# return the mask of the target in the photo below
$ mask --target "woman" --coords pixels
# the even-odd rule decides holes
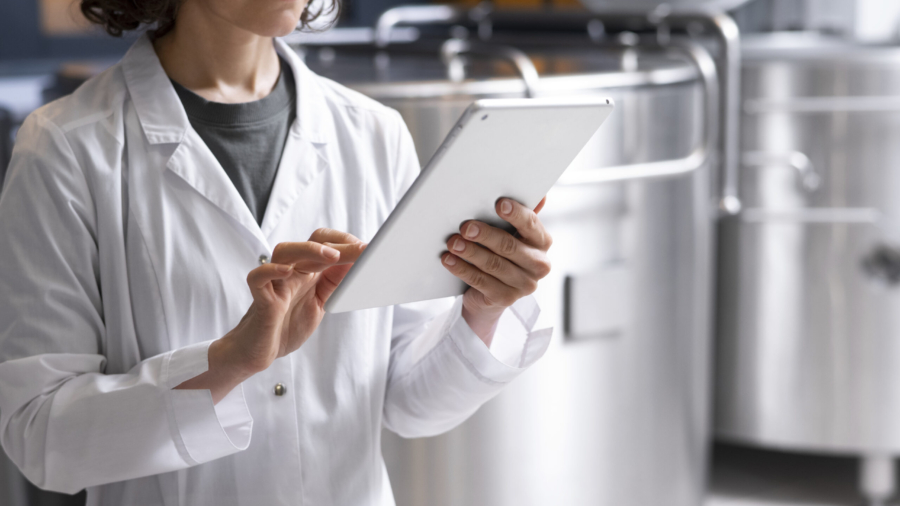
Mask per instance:
[[[529,295],[549,269],[546,254],[551,240],[534,212],[506,198],[497,203],[497,213],[519,230],[518,237],[472,220],[449,240],[442,264],[472,287],[453,304],[427,303],[324,316],[323,305],[361,251],[411,183],[419,169],[411,138],[398,113],[311,73],[283,43],[274,40],[332,6],[307,7],[305,0],[82,0],[82,11],[113,34],[154,23],[158,30],[140,37],[122,61],[66,97],[33,113],[20,130],[0,208],[0,440],[13,461],[38,487],[69,493],[88,488],[88,505],[238,504],[385,505],[394,503],[380,453],[381,426],[408,437],[434,435],[460,423],[545,352],[550,331],[531,332],[538,309]]]

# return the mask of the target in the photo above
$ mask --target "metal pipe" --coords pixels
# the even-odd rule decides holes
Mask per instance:
[[[642,12],[615,12],[590,15],[588,23],[596,24],[596,19],[606,25],[618,23],[629,25],[631,29],[640,29],[642,23],[646,29],[657,29],[664,24],[666,34],[672,29],[682,29],[688,31],[698,23],[714,31],[722,50],[718,71],[720,103],[719,123],[722,127],[721,146],[722,168],[720,180],[720,192],[719,209],[724,215],[737,215],[741,209],[739,194],[740,86],[741,56],[739,28],[731,17],[719,10],[680,10],[674,13],[670,8],[662,7],[650,13]],[[424,6],[403,6],[388,10],[379,18],[376,28],[376,46],[383,47],[389,44],[391,31],[397,24],[416,23],[420,24],[458,22],[467,19],[481,23],[490,22],[489,18],[507,18],[510,14],[493,13],[481,6],[468,10],[446,5],[428,5]],[[677,163],[661,162],[656,165],[641,164],[641,168],[650,177],[663,177],[648,174],[677,174],[679,170],[686,170],[700,158],[693,153]],[[535,13],[532,17],[546,21],[549,16],[545,13]],[[563,15],[564,21],[571,22],[580,17]],[[528,19],[528,14],[512,13],[511,18],[523,17]],[[596,181],[607,180],[598,175]],[[607,168],[611,175],[615,168]]]
[[[718,142],[718,119],[719,87],[715,63],[708,51],[698,44],[690,42],[672,44],[672,46],[684,52],[694,64],[702,78],[704,89],[704,129],[703,142],[684,158],[664,161],[611,166],[564,173],[555,185],[559,186],[568,186],[630,181],[680,176],[699,169],[708,163],[715,153]]]
[[[621,29],[634,31],[641,30],[655,30],[657,37],[666,39],[673,30],[682,30],[692,34],[698,26],[712,31],[721,49],[718,68],[721,107],[719,113],[722,135],[720,139],[722,168],[721,172],[719,210],[726,215],[735,215],[740,212],[739,181],[740,157],[739,153],[740,131],[740,105],[741,49],[739,28],[732,18],[720,10],[708,9],[683,9],[673,10],[667,3],[652,12],[625,10],[589,14],[587,29],[597,32],[597,22],[602,23],[605,32]],[[509,24],[526,26],[556,23],[562,26],[574,26],[578,23],[584,23],[584,16],[580,13],[550,15],[543,13],[509,12],[505,13],[497,12],[492,14],[495,24]]]
[[[774,209],[770,208],[747,208],[742,211],[739,217],[741,221],[749,223],[776,223],[839,224],[865,224],[878,225],[882,217],[882,213],[874,208],[842,208],[836,207],[830,208],[819,208]]]
[[[394,27],[401,24],[421,24],[454,23],[464,19],[467,11],[459,7],[448,5],[414,5],[396,7],[386,11],[378,18],[375,29],[375,45],[380,48],[386,48],[390,43]]]
[[[711,16],[710,20],[715,28],[722,44],[724,57],[723,70],[720,74],[723,81],[722,109],[721,114],[723,128],[723,150],[722,193],[719,209],[726,214],[735,215],[741,211],[741,203],[739,193],[739,163],[740,121],[740,84],[741,62],[740,35],[739,28],[731,17],[723,13],[718,13]]]
[[[715,10],[681,10],[674,12],[665,4],[649,14],[640,12],[623,12],[608,14],[597,14],[591,17],[608,24],[616,22],[625,23],[629,22],[638,23],[643,20],[650,29],[665,24],[667,32],[673,29],[683,29],[690,32],[693,24],[698,23],[713,30],[721,47],[721,53],[719,70],[721,109],[720,109],[722,168],[720,180],[720,190],[719,211],[726,215],[735,215],[740,212],[739,183],[740,101],[741,53],[739,28],[732,18],[723,12]]]
[[[742,158],[742,166],[749,167],[781,166],[794,169],[800,178],[801,184],[805,190],[811,192],[817,190],[821,183],[821,178],[808,156],[804,153],[799,151],[793,151],[785,153],[777,153],[761,151],[752,151],[743,153]]]
[[[464,78],[459,58],[460,54],[475,54],[501,58],[511,62],[522,79],[525,86],[526,97],[533,98],[537,90],[539,81],[539,75],[531,59],[522,51],[512,47],[500,45],[477,43],[459,39],[448,39],[441,47],[442,58],[447,66],[451,80],[460,81]]]
[[[857,113],[895,113],[900,111],[900,96],[844,96],[840,97],[792,97],[789,101],[779,100],[753,99],[747,100],[744,104],[744,112],[748,114],[787,113],[834,113],[838,112]]]

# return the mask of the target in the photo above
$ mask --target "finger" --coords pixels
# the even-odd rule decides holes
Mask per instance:
[[[293,264],[299,272],[320,272],[326,268],[339,262],[342,253],[337,248],[314,242],[290,242],[280,243],[274,248],[271,263],[288,264]]]
[[[545,195],[542,199],[534,209],[534,213],[537,214],[542,210],[546,202],[547,198]]]
[[[442,263],[450,272],[470,286],[482,293],[487,303],[494,306],[509,307],[522,295],[514,288],[505,284],[451,253],[443,253],[442,258]]]
[[[534,292],[537,287],[537,280],[522,268],[506,259],[475,243],[467,241],[459,235],[453,235],[446,245],[452,254],[462,258],[482,271],[492,276],[505,284],[521,290],[529,294]]]
[[[503,198],[496,203],[496,212],[503,219],[513,225],[521,237],[526,243],[544,251],[548,250],[552,243],[552,238],[535,212],[521,204],[511,199]]]
[[[322,244],[333,248],[340,252],[340,260],[336,263],[341,264],[351,264],[355,262],[366,248],[367,244],[362,242],[347,244],[342,244],[327,242]]]
[[[480,244],[494,253],[517,265],[540,280],[550,272],[550,265],[546,252],[527,244],[520,239],[501,229],[474,220],[464,223],[461,229],[462,235],[466,240]]]
[[[349,233],[327,228],[319,228],[311,235],[309,240],[320,243],[349,244],[361,243],[361,240]]]
[[[342,254],[339,263],[351,263],[356,261],[367,245],[357,237],[349,233],[327,228],[319,228],[311,235],[310,240],[321,243],[336,249]]]
[[[323,272],[316,287],[316,294],[323,305],[333,293],[349,271],[353,264],[344,264],[331,267]]]
[[[270,301],[274,295],[274,291],[271,283],[278,280],[282,280],[290,276],[293,270],[293,266],[289,265],[273,263],[266,263],[250,271],[247,277],[247,282],[254,300],[266,301]]]

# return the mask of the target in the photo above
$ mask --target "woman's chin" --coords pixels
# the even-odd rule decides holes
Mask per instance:
[[[266,24],[266,26],[258,30],[253,30],[257,35],[269,37],[283,37],[295,31],[299,23],[299,19],[292,16],[284,16],[283,18]]]

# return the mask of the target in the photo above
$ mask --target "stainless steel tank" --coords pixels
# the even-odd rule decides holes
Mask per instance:
[[[704,493],[707,455],[710,357],[711,253],[713,213],[709,157],[714,148],[717,116],[717,81],[714,64],[705,51],[695,46],[662,49],[553,46],[544,38],[539,46],[524,42],[513,47],[450,40],[440,48],[390,47],[379,52],[363,48],[305,47],[309,67],[398,109],[408,124],[423,162],[428,159],[465,107],[477,98],[593,94],[614,97],[617,109],[549,196],[542,217],[556,240],[550,252],[554,270],[536,293],[547,320],[557,329],[547,355],[457,429],[438,437],[407,441],[385,432],[382,447],[398,506],[545,505],[699,506]]]
[[[859,46],[817,36],[783,34],[748,39],[744,43],[743,72],[741,214],[723,222],[720,237],[720,288],[716,432],[723,439],[781,449],[863,455],[862,487],[874,499],[890,494],[893,456],[900,451],[900,197],[900,48]]]

